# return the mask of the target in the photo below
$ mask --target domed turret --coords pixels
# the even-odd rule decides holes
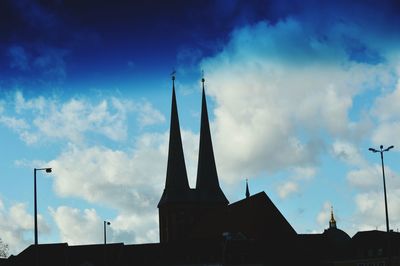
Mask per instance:
[[[330,240],[335,243],[340,243],[344,241],[347,241],[351,239],[349,235],[345,232],[344,231],[337,228],[336,221],[334,217],[333,208],[332,206],[331,208],[331,218],[329,222],[329,228],[325,230],[323,234]]]

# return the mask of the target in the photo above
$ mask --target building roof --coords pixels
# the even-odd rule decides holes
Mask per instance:
[[[286,239],[297,236],[296,232],[264,192],[261,192],[229,205],[222,210],[218,210],[209,213],[200,219],[195,227],[194,234],[196,238],[209,238],[222,237],[223,233],[228,233],[232,235],[240,235],[247,239]]]

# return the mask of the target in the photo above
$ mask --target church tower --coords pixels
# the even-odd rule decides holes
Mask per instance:
[[[158,205],[159,211],[159,220],[160,242],[166,242],[175,240],[179,240],[185,237],[186,234],[187,220],[191,218],[186,216],[186,210],[191,202],[193,202],[194,191],[191,190],[188,183],[187,173],[185,163],[177,108],[174,82],[176,76],[172,76],[172,95],[171,116],[170,127],[169,146],[167,168],[165,187]]]
[[[202,203],[211,207],[214,206],[225,206],[229,203],[219,185],[218,176],[215,161],[210,130],[207,107],[204,84],[205,80],[206,79],[202,78],[202,108],[201,115],[200,138],[198,164],[196,188],[199,198]]]
[[[167,242],[193,239],[193,230],[201,228],[202,224],[197,224],[198,220],[204,217],[207,212],[223,210],[229,203],[219,185],[211,137],[204,86],[204,77],[202,80],[203,87],[202,94],[202,104],[200,134],[200,140],[197,175],[196,188],[192,190],[189,186],[184,157],[179,122],[174,85],[175,76],[172,77],[172,95],[171,118],[167,170],[165,186],[162,196],[158,205],[159,211],[159,220],[160,242]]]

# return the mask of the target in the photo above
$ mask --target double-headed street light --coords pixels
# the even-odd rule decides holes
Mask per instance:
[[[384,194],[385,206],[386,220],[386,224],[387,232],[390,232],[389,225],[388,209],[387,204],[386,188],[385,179],[384,163],[383,158],[383,153],[388,151],[394,147],[393,145],[385,149],[383,149],[383,145],[380,145],[380,150],[378,150],[373,148],[369,148],[370,151],[376,153],[376,152],[380,152],[381,157],[381,161],[383,177]]]
[[[106,226],[111,224],[111,223],[107,221],[103,221],[104,231],[104,243],[106,246]]]
[[[34,168],[34,235],[35,245],[38,245],[38,232],[37,213],[37,194],[36,177],[36,172],[39,171],[45,171],[46,173],[50,173],[52,172],[52,168]]]

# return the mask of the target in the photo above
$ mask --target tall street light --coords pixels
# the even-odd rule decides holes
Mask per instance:
[[[385,177],[384,164],[383,157],[383,153],[388,151],[394,147],[393,145],[385,149],[383,149],[383,145],[380,145],[380,150],[375,149],[373,148],[369,148],[370,151],[376,153],[376,152],[380,152],[381,157],[381,161],[383,177],[384,195],[385,205],[386,221],[386,225],[387,231],[388,233],[390,231],[389,226],[389,224],[388,210],[387,203],[386,188]]]
[[[111,223],[107,221],[103,221],[104,231],[104,244],[106,244],[106,225],[110,225]]]
[[[36,177],[36,172],[39,171],[45,171],[46,173],[50,173],[52,172],[52,168],[34,168],[34,235],[35,245],[38,245],[38,232],[37,213],[37,194]]]

